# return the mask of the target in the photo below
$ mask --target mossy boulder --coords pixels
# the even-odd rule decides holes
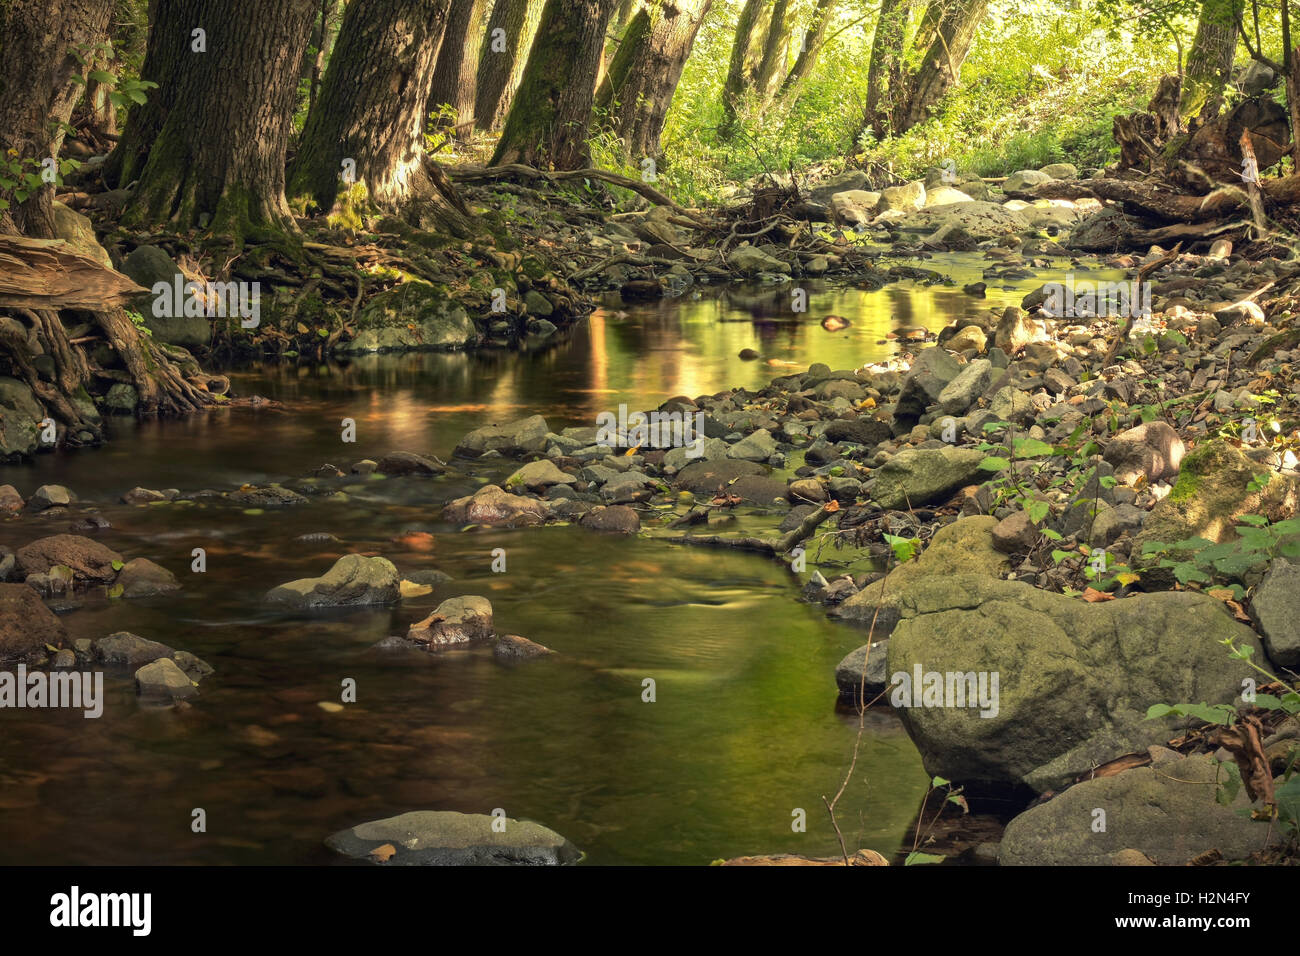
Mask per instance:
[[[336,351],[346,353],[447,349],[462,347],[472,342],[477,333],[473,322],[464,308],[450,300],[446,290],[427,282],[412,279],[372,298],[364,307],[358,317],[359,333],[352,341],[339,346]]]
[[[13,378],[0,376],[0,459],[11,460],[32,455],[38,447],[40,429],[39,424],[46,414],[27,384]]]
[[[1130,769],[1116,775],[1096,778],[1077,784],[1060,795],[1017,816],[1006,828],[999,850],[999,864],[1048,866],[1113,865],[1123,862],[1122,852],[1135,850],[1155,865],[1182,866],[1207,850],[1217,850],[1228,860],[1242,860],[1265,845],[1285,839],[1280,832],[1244,814],[1252,804],[1242,787],[1227,806],[1216,801],[1216,794],[1226,775],[1209,754],[1196,754],[1184,757],[1163,747],[1150,747],[1151,765]],[[1093,829],[1097,809],[1104,811],[1105,828]]]
[[[928,547],[915,560],[899,565],[884,578],[869,585],[850,597],[831,611],[831,616],[869,626],[874,622],[874,636],[879,638],[889,633],[900,620],[904,595],[921,580],[936,575],[970,574],[994,578],[1004,576],[1010,569],[1010,558],[995,548],[992,533],[999,520],[992,516],[983,515],[962,518],[940,529],[933,537]]]
[[[1177,480],[1168,496],[1152,509],[1135,541],[1134,560],[1138,565],[1158,563],[1157,556],[1142,557],[1143,548],[1149,543],[1172,544],[1195,536],[1219,543],[1237,538],[1235,528],[1243,515],[1261,515],[1275,522],[1293,516],[1300,505],[1300,484],[1292,477],[1274,473],[1266,466],[1250,460],[1240,450],[1224,441],[1217,439],[1201,443],[1183,458]]]
[[[994,713],[985,717],[976,705],[952,706],[952,699],[897,701],[904,726],[919,749],[927,772],[979,789],[1009,790],[1027,787],[1036,792],[1059,790],[1112,758],[1166,742],[1177,735],[1180,718],[1144,719],[1151,704],[1232,703],[1252,670],[1229,657],[1222,643],[1228,637],[1264,656],[1254,630],[1234,620],[1221,602],[1197,592],[1159,592],[1095,604],[987,576],[963,574],[924,576],[901,594],[901,620],[890,638],[887,662],[891,678],[901,673],[982,674],[997,678]]]

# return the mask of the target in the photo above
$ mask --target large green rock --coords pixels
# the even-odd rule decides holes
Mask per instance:
[[[1249,459],[1236,448],[1220,439],[1202,442],[1182,459],[1178,477],[1169,495],[1152,509],[1135,541],[1134,558],[1137,565],[1153,563],[1156,559],[1141,557],[1143,548],[1150,542],[1170,544],[1192,537],[1201,537],[1217,543],[1237,538],[1236,528],[1242,515],[1257,514],[1276,520],[1291,517],[1300,505],[1300,483],[1290,476],[1269,473],[1270,469]],[[1270,479],[1261,488],[1251,486],[1267,474]]]
[[[99,242],[89,219],[58,201],[53,201],[52,207],[54,232],[56,237],[65,240],[72,252],[91,258],[106,268],[112,269],[111,260],[107,252]]]
[[[874,635],[878,638],[888,634],[900,620],[904,595],[925,578],[937,575],[943,577],[961,573],[999,578],[1010,570],[1010,559],[993,546],[992,530],[999,522],[994,516],[981,515],[962,518],[936,531],[927,548],[915,560],[896,566],[886,577],[867,586],[830,611],[831,616],[867,626],[874,624]]]
[[[1137,850],[1157,865],[1182,866],[1205,851],[1216,849],[1228,860],[1242,860],[1268,843],[1282,839],[1278,829],[1238,814],[1252,805],[1243,787],[1228,807],[1216,802],[1217,787],[1228,777],[1207,753],[1184,757],[1163,747],[1150,747],[1152,765],[1080,782],[1051,800],[1021,813],[1007,826],[1000,845],[999,862],[1003,865],[1113,865],[1122,850]]]
[[[922,577],[901,596],[902,620],[891,636],[887,663],[891,676],[899,672],[984,673],[998,676],[997,715],[984,717],[973,707],[911,706],[899,708],[905,726],[920,750],[927,772],[959,782],[1002,787],[1025,785],[1039,792],[1062,788],[1094,767],[1125,753],[1164,743],[1176,735],[1176,717],[1147,721],[1144,714],[1153,703],[1232,703],[1251,671],[1239,661],[1231,660],[1221,642],[1228,637],[1262,655],[1259,639],[1252,629],[1233,620],[1220,601],[1196,592],[1159,592],[1093,604],[1019,583],[963,574]]]
[[[875,473],[870,496],[882,507],[888,509],[904,509],[947,498],[964,486],[975,483],[983,474],[980,465],[987,455],[978,449],[948,446],[943,448],[913,449],[903,451],[886,462]]]
[[[426,282],[412,279],[372,298],[362,310],[358,318],[359,333],[353,340],[338,347],[336,351],[344,353],[445,349],[463,347],[474,340],[477,333],[473,322],[464,308],[449,300],[445,292]]]
[[[26,384],[14,378],[0,376],[0,458],[9,459],[30,456],[36,451],[39,441],[40,423],[45,417],[44,411]]]

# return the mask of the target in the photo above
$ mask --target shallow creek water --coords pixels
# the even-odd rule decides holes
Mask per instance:
[[[98,538],[127,557],[149,557],[177,573],[185,589],[175,598],[128,602],[92,595],[63,618],[73,639],[126,630],[197,654],[216,668],[189,709],[159,711],[138,705],[129,674],[108,675],[104,717],[88,721],[78,712],[0,710],[0,864],[271,864],[331,862],[321,839],[343,827],[412,809],[452,809],[534,819],[569,837],[596,864],[698,864],[741,854],[788,852],[829,856],[839,848],[821,802],[837,790],[852,753],[858,717],[835,711],[834,665],[865,637],[797,600],[798,581],[785,567],[760,557],[561,527],[461,532],[439,520],[441,504],[474,488],[473,480],[357,480],[345,500],[254,513],[217,501],[130,507],[117,501],[132,486],[192,490],[280,480],[397,449],[448,456],[460,436],[475,426],[541,412],[553,428],[593,424],[598,411],[652,407],[668,397],[754,386],[817,361],[842,369],[887,358],[897,346],[879,343],[896,326],[942,327],[957,316],[1017,301],[1045,275],[975,300],[959,291],[988,264],[973,255],[921,263],[954,275],[957,286],[814,289],[807,316],[763,316],[751,299],[712,291],[646,306],[601,309],[545,351],[369,356],[343,365],[267,366],[233,372],[238,392],[275,398],[284,408],[219,410],[182,421],[112,423],[112,441],[101,449],[41,456],[33,465],[0,467],[0,480],[29,495],[40,483],[64,483],[113,524]],[[927,782],[919,758],[892,712],[872,713],[838,818],[849,842],[891,854],[905,841]],[[455,579],[395,608],[291,616],[260,600],[275,583],[324,573],[339,555],[353,551],[384,554],[404,572],[437,567]],[[397,664],[366,650],[455,594],[489,597],[500,632],[524,635],[560,652],[546,659],[506,668],[479,650]],[[67,529],[68,518],[26,517],[0,525],[0,542],[12,547]],[[349,676],[357,681],[358,701],[335,713],[322,709]],[[817,324],[827,312],[847,316],[854,325],[832,335]],[[295,537],[329,531],[342,542],[305,546]],[[356,419],[357,444],[340,443],[340,419]],[[189,572],[194,547],[208,550],[207,573]],[[406,531],[433,532],[435,547],[420,551],[420,538],[397,540]],[[507,573],[491,573],[491,551],[506,548]],[[207,833],[191,833],[192,809],[206,810]],[[644,677],[657,680],[657,702],[640,699]],[[792,832],[792,811],[807,811],[807,833]],[[766,534],[777,518],[742,518]],[[763,360],[740,361],[742,348],[758,349]]]

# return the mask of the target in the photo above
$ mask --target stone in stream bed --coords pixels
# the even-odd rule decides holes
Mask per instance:
[[[399,575],[394,565],[385,558],[349,554],[339,559],[327,573],[320,577],[295,580],[267,591],[266,600],[272,603],[302,609],[393,604],[400,600]]]
[[[459,524],[504,525],[512,526],[541,524],[551,515],[548,503],[535,499],[511,494],[496,485],[487,484],[471,495],[454,500],[445,507],[442,514],[444,520]]]
[[[333,834],[324,841],[332,850],[356,860],[387,865],[461,866],[470,865],[566,865],[578,862],[584,855],[564,837],[537,823],[486,814],[468,814],[450,811],[412,811],[394,817],[363,823]]]
[[[499,635],[493,643],[493,655],[499,661],[510,663],[551,655],[555,653],[552,649],[517,635]]]
[[[39,487],[27,501],[26,505],[29,511],[42,511],[53,507],[66,506],[77,498],[66,486],[47,484]]]
[[[94,540],[76,535],[60,534],[39,539],[17,550],[16,559],[19,576],[50,572],[51,567],[64,566],[71,569],[77,582],[105,584],[113,581],[122,565],[123,556]]]
[[[550,431],[545,419],[538,414],[528,418],[509,423],[483,426],[470,432],[463,437],[454,450],[455,456],[477,458],[491,451],[510,457],[518,457],[531,454],[540,454],[545,451],[547,435]]]
[[[446,470],[441,464],[430,458],[409,452],[395,451],[384,456],[375,464],[375,470],[381,474],[392,476],[423,475],[427,476],[440,475]]]
[[[116,580],[115,587],[121,587],[121,596],[125,598],[140,598],[171,594],[179,591],[181,587],[173,573],[157,564],[144,558],[136,558],[124,564]]]
[[[188,699],[198,694],[197,686],[175,661],[169,658],[163,657],[139,669],[135,675],[138,696],[147,700],[162,702],[171,702]]]
[[[490,602],[483,597],[470,595],[445,600],[426,618],[410,627],[407,636],[407,640],[432,651],[456,647],[465,647],[487,642],[494,637],[493,613]]]
[[[67,637],[63,624],[41,600],[33,589],[24,584],[0,584],[0,661],[17,660],[30,660],[45,655],[45,645],[59,647]]]

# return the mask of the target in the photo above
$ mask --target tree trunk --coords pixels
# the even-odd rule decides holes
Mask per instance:
[[[874,140],[880,141],[892,135],[897,102],[902,98],[904,41],[905,29],[914,0],[882,0],[873,38],[867,82],[867,97],[863,117],[855,143],[867,130],[871,130]]]
[[[165,58],[171,74],[149,76],[172,93],[141,174],[137,193],[123,220],[136,226],[168,222],[182,230],[197,227],[230,238],[237,247],[247,238],[276,239],[296,230],[284,196],[284,164],[297,90],[297,74],[315,10],[315,0],[243,0],[237,5],[217,0],[158,0],[174,32],[158,39],[159,46],[177,47]]]
[[[479,130],[497,131],[503,123],[522,75],[539,21],[543,4],[541,0],[496,0],[489,19],[479,54],[474,112],[476,125]]]
[[[71,80],[82,71],[70,51],[102,42],[113,0],[10,0],[0,4],[0,155],[14,148],[20,157],[39,159],[57,155],[63,134],[56,121],[66,121],[81,94],[81,86]],[[59,312],[52,309],[10,309],[13,317],[0,324],[0,351],[7,356],[12,373],[26,383],[47,414],[63,425],[62,440],[76,445],[100,440],[100,427],[82,411],[93,369],[81,348],[71,342]],[[141,398],[140,414],[194,409],[205,400],[199,389],[181,377],[166,355],[155,349],[120,308],[90,313],[125,367]],[[53,235],[51,188],[47,186],[0,216],[0,233],[50,239]],[[53,370],[36,368],[29,340],[34,337],[53,364]]]
[[[437,53],[449,7],[449,0],[353,0],[347,8],[340,36],[326,74],[317,106],[303,130],[300,149],[289,171],[289,195],[310,198],[320,211],[332,211],[340,199],[355,200],[351,185],[362,186],[369,200],[384,209],[404,211],[413,221],[432,220],[432,228],[448,230],[459,236],[469,235],[469,225],[461,210],[453,208],[438,186],[439,176],[425,155],[423,142],[425,111]]]
[[[606,27],[617,0],[547,0],[534,45],[491,164],[523,163],[541,168],[574,169],[587,165],[588,151],[586,141],[592,110],[595,77],[600,67]]]
[[[85,74],[91,67],[82,68],[72,54],[73,47],[85,49],[104,41],[113,0],[12,0],[0,4],[0,157],[14,150],[26,173],[41,173],[41,163],[58,157],[64,137],[62,124],[67,123],[83,89],[72,81],[72,76]],[[53,187],[46,184],[20,203],[15,201],[7,211],[0,210],[0,216],[12,219],[12,230],[37,238],[54,237],[52,211]],[[0,198],[10,198],[2,188]]]
[[[1223,102],[1223,91],[1231,76],[1237,41],[1236,0],[1203,0],[1197,28],[1182,81],[1178,112],[1184,124],[1196,116],[1205,121],[1218,114]]]
[[[728,139],[734,133],[738,112],[745,94],[752,86],[748,71],[751,60],[750,52],[765,8],[765,0],[747,0],[739,16],[735,33],[727,75],[722,91],[723,113],[718,132],[721,138]]]
[[[753,85],[758,97],[760,109],[769,103],[785,73],[785,68],[788,61],[788,49],[792,32],[791,25],[787,22],[788,0],[775,0],[769,19],[762,55],[755,70]]]
[[[659,2],[637,14],[597,95],[597,109],[608,112],[608,118],[624,145],[625,155],[631,157],[658,157],[661,151],[659,143],[667,112],[699,29],[712,4],[712,0],[676,0],[672,2]]]
[[[102,168],[102,174],[106,183],[114,187],[126,187],[138,179],[147,161],[149,153],[163,124],[175,101],[178,85],[175,81],[181,72],[183,59],[189,51],[191,20],[180,3],[169,0],[149,0],[149,28],[145,56],[140,73],[141,79],[158,83],[159,87],[149,90],[145,103],[132,107],[128,112],[125,127],[117,146],[110,154]]]
[[[901,134],[926,119],[932,109],[949,89],[958,81],[961,67],[973,41],[976,30],[987,9],[988,0],[959,0],[946,8],[939,18],[928,50],[911,82],[905,107],[894,130],[895,135]]]
[[[427,112],[433,113],[445,104],[456,110],[455,134],[458,139],[467,139],[473,128],[479,51],[483,36],[486,0],[452,0],[445,32],[436,62]]]
[[[777,100],[783,103],[792,104],[804,82],[811,73],[826,42],[828,28],[835,10],[838,0],[818,0],[809,25],[803,37],[801,48],[794,65],[783,81],[777,94]]]
[[[310,80],[308,100],[308,111],[314,108],[319,92],[325,68],[338,35],[338,30],[342,19],[338,10],[341,0],[320,0],[321,40],[313,58]]]

